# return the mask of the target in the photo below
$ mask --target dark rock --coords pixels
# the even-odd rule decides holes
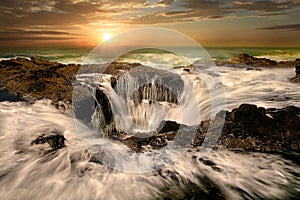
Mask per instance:
[[[0,89],[0,101],[12,101],[10,102],[17,101],[22,101],[25,100],[17,95],[19,94],[14,95],[16,94],[11,94],[7,89],[1,88]]]
[[[291,78],[291,82],[294,83],[300,83],[300,65],[297,65],[295,69],[296,75],[295,77]]]
[[[266,109],[249,104],[242,104],[240,107],[231,111],[226,113],[225,121],[221,136],[218,143],[229,148],[239,148],[245,150],[268,152],[269,151],[277,151],[281,149],[289,149],[300,150],[300,127],[299,108],[291,106],[281,109]],[[204,127],[203,123],[200,127]]]
[[[277,66],[277,62],[275,61],[263,58],[256,58],[247,54],[243,53],[238,56],[234,56],[231,60],[231,63],[236,64],[241,64],[253,66],[268,67],[273,67]]]
[[[50,147],[54,150],[57,150],[66,147],[65,142],[66,139],[65,138],[62,134],[57,131],[52,131],[48,134],[43,134],[31,142],[31,145],[43,144],[48,143]]]
[[[289,106],[281,109],[274,109],[268,110],[268,112],[276,122],[280,128],[280,130],[282,133],[282,143],[283,147],[295,149],[300,149],[300,108],[293,106]]]
[[[103,113],[103,115],[105,119],[105,123],[108,124],[112,123],[113,121],[113,115],[112,110],[110,104],[110,102],[107,96],[104,92],[97,88],[96,91],[96,100],[98,101],[100,108]]]
[[[276,61],[264,58],[257,58],[249,55],[249,54],[244,53],[237,56],[233,56],[231,60],[232,61],[224,61],[218,64],[221,65],[230,65],[242,67],[243,66],[247,67],[247,70],[251,70],[254,69],[247,66],[256,67],[268,67],[272,68],[277,67],[295,67],[295,66],[300,64],[300,59],[296,59],[295,61],[284,61],[276,62]]]
[[[54,101],[59,101],[72,102],[72,91],[73,87],[71,83],[74,81],[77,72],[80,66],[79,65],[71,64],[66,65],[37,58],[26,59],[24,58],[15,58],[17,59],[3,60],[0,63],[0,79],[5,89],[6,89],[12,94],[16,95],[25,100],[30,101],[33,99],[41,99],[45,98]]]
[[[173,131],[176,132],[179,128],[180,126],[181,125],[174,121],[162,121],[158,127],[157,129],[158,133],[164,133]]]
[[[93,90],[90,88],[86,86],[75,86],[73,90],[73,99],[72,97],[73,102],[72,102],[74,114],[75,114],[76,118],[84,122],[86,123],[84,124],[88,124],[91,122],[93,114],[97,105],[95,100],[94,97]]]
[[[186,68],[184,68],[183,71],[190,72],[190,69]]]
[[[117,78],[115,77],[111,77],[110,79],[111,83],[111,87],[114,88],[115,88],[115,87],[117,84]]]
[[[295,70],[296,74],[296,75],[300,75],[300,65],[297,65]],[[300,60],[300,59],[299,58],[299,60]]]
[[[195,146],[201,146],[205,138],[206,134],[204,134],[208,131],[206,129],[206,132],[204,131],[203,130],[201,126],[202,125],[200,125],[198,130],[197,130],[195,138],[192,140],[192,145]]]
[[[106,74],[110,74],[115,76],[119,76],[123,73],[131,70],[141,65],[140,63],[135,63],[119,62],[113,62],[109,64],[109,66],[105,69],[103,73]]]
[[[152,148],[157,149],[161,148],[167,145],[168,144],[168,140],[173,140],[176,134],[177,133],[171,132],[162,134],[146,133],[137,133],[133,135],[125,137],[126,138],[119,140],[123,143],[128,147],[133,150],[137,152],[141,152],[144,151],[144,147],[148,145],[150,145]]]

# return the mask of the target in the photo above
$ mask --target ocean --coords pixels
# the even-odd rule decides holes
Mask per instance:
[[[103,133],[97,126],[89,127],[74,117],[72,110],[63,111],[55,108],[49,100],[43,99],[32,103],[0,101],[0,196],[4,199],[134,199],[272,199],[298,199],[300,195],[299,152],[280,152],[282,154],[232,151],[227,149],[214,149],[203,147],[189,147],[182,151],[176,148],[151,149],[144,153],[134,152],[122,143],[98,136]],[[109,81],[111,77],[95,73],[78,75],[80,84],[98,85],[110,99],[116,123],[125,130],[134,122],[141,124],[136,131],[154,131],[162,119],[172,120],[190,125],[199,122],[197,110],[199,110],[202,120],[209,118],[212,111],[216,113],[223,109],[230,110],[245,102],[268,108],[281,108],[287,106],[300,106],[300,86],[289,81],[295,74],[295,68],[259,68],[252,70],[237,67],[219,66],[212,69],[203,67],[204,62],[200,62],[201,73],[192,70],[188,73],[180,68],[174,70],[191,85],[188,93],[185,86],[179,101],[183,106],[162,103],[155,104],[145,100],[136,105],[116,92],[130,92],[132,88],[139,84],[137,80],[129,76],[124,76],[123,82],[118,82],[117,89],[113,89]],[[93,48],[56,48],[12,48],[0,49],[0,60],[21,57],[29,58],[33,56],[62,63],[76,63],[80,64],[106,62],[90,54]],[[248,53],[253,56],[269,58],[277,61],[300,59],[300,48],[211,48],[205,48],[212,61],[225,60],[241,53]],[[136,62],[155,67],[184,66],[193,61],[201,61],[202,57],[182,48],[177,52],[185,52],[185,59],[166,52],[145,50],[141,53],[132,52],[118,58],[117,61]],[[49,153],[49,145],[30,145],[32,140],[53,130],[62,133],[66,139],[66,147]],[[93,152],[98,156],[99,162],[90,162],[88,147],[94,147]],[[96,108],[92,118],[97,125],[103,116]],[[222,94],[220,98],[216,92],[221,90]],[[196,101],[190,99],[195,97]],[[154,90],[153,95],[158,89]]]
[[[20,47],[16,48],[0,48],[0,60],[13,58],[20,57],[27,57],[25,58],[33,57],[37,57],[48,60],[52,61],[56,61],[62,63],[76,63],[80,64],[84,63],[85,59],[93,49],[92,47],[79,48],[75,47],[74,48],[42,47],[38,47],[34,48],[30,47]],[[234,56],[238,55],[241,53],[247,53],[253,56],[264,58],[272,59],[277,61],[288,60],[294,60],[300,57],[300,48],[285,48],[281,47],[277,48],[257,47],[230,47],[226,48],[216,47],[204,47],[213,60],[230,59]],[[193,51],[190,51],[189,56],[195,59],[199,59],[199,56],[193,54]],[[187,50],[184,47],[182,50],[183,51]]]

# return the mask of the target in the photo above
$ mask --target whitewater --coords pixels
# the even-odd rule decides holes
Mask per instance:
[[[152,159],[155,152],[159,153],[159,150],[151,150],[152,154],[135,153],[124,145],[105,138],[100,138],[93,142],[99,143],[95,150],[99,153],[101,163],[90,162],[92,151],[87,151],[87,146],[78,133],[78,123],[74,118],[71,108],[64,110],[57,109],[47,100],[40,100],[33,104],[28,104],[24,102],[0,102],[0,196],[4,199],[162,199],[171,197],[173,199],[297,199],[300,194],[300,181],[299,154],[294,152],[275,154],[230,151],[225,149],[207,149],[203,147],[191,147],[181,151],[179,156],[176,150],[167,153],[168,157],[176,156],[171,162],[166,162],[168,158]],[[226,101],[226,109],[230,110],[238,106],[242,103],[251,103],[265,107],[281,107],[289,105],[300,106],[299,85],[290,83],[289,78],[294,76],[294,69],[288,68],[247,70],[243,68],[222,67],[217,67],[225,89]],[[61,133],[67,138],[66,147],[55,151],[49,151],[49,144],[31,145],[31,141],[39,136],[53,131]],[[181,72],[182,76],[191,79],[196,77],[187,73]],[[82,125],[87,132],[96,131],[88,127]]]

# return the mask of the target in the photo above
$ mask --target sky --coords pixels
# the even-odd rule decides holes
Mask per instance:
[[[79,47],[96,45],[103,42],[103,34],[109,34],[113,36],[132,29],[144,27],[160,27],[169,28],[183,33],[197,41],[203,46],[227,47],[232,46],[254,46],[277,47],[281,46],[292,47],[300,47],[300,0],[238,0],[234,1],[224,0],[101,0],[0,0],[0,47],[35,46],[72,46]]]

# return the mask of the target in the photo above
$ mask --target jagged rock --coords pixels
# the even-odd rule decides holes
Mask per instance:
[[[300,64],[300,59],[296,59],[295,61],[284,61],[276,62],[276,61],[264,58],[257,58],[249,55],[249,54],[244,53],[237,56],[233,56],[231,60],[232,61],[227,61],[219,63],[219,65],[231,65],[241,67],[245,66],[246,67],[249,69],[254,69],[247,66],[258,67],[267,67],[271,68],[278,67],[295,67],[295,66]]]
[[[111,77],[110,80],[112,89],[113,87],[114,89],[117,83],[117,78],[115,77]]]
[[[66,139],[65,138],[59,131],[55,130],[56,131],[52,131],[48,134],[43,134],[31,142],[31,145],[43,144],[48,143],[52,150],[57,150],[66,147],[65,142]]]
[[[2,60],[0,63],[0,79],[5,89],[6,89],[12,94],[16,95],[25,100],[30,101],[33,99],[42,99],[46,98],[57,102],[59,101],[70,102],[72,101],[72,90],[73,88],[72,83],[78,70],[80,66],[79,65],[71,64],[66,65],[37,58],[32,57],[30,60],[25,58],[19,58],[7,60]]]
[[[291,78],[291,82],[294,83],[300,83],[300,65],[297,65],[295,69],[296,75],[295,77]]]
[[[288,107],[281,109],[267,109],[248,104],[242,104],[238,109],[234,109],[230,112],[226,112],[225,121],[221,136],[218,143],[229,148],[240,148],[244,150],[259,151],[277,151],[284,148],[289,149],[300,150],[300,125],[299,108],[295,107]],[[267,116],[271,114],[271,117]]]
[[[277,62],[275,61],[263,58],[256,58],[247,54],[243,53],[238,56],[234,56],[231,60],[231,63],[236,64],[242,64],[254,66],[271,67],[273,67],[277,65]]]
[[[110,63],[108,67],[105,69],[103,73],[106,74],[110,74],[114,76],[119,76],[123,73],[131,70],[135,68],[136,67],[142,65],[139,63],[135,63],[119,62],[113,62],[111,63]]]
[[[267,113],[271,115],[274,120],[278,125],[282,134],[282,145],[287,148],[291,147],[293,149],[300,149],[300,108],[293,106],[287,106],[287,107],[280,109],[269,109],[268,108]]]
[[[121,142],[131,149],[137,152],[140,152],[144,150],[144,146],[150,145],[153,148],[161,148],[167,145],[168,144],[167,140],[168,136],[167,134],[158,134],[154,135],[150,133],[147,135],[139,133],[137,133],[133,135],[125,138],[126,139],[121,140]],[[170,136],[170,140],[172,140],[171,138]]]
[[[180,126],[180,124],[174,121],[162,121],[158,127],[157,129],[158,133],[164,133],[174,131],[174,132],[178,131],[178,130]]]

